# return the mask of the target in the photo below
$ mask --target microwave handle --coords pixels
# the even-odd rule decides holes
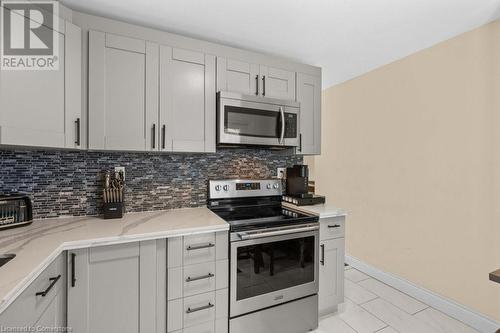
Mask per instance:
[[[285,116],[284,112],[283,107],[280,106],[279,111],[280,109],[281,121],[281,130],[279,143],[282,144],[283,144],[284,137],[285,131]]]

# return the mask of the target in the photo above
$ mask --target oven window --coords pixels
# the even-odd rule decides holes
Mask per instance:
[[[279,112],[253,109],[226,105],[224,109],[225,115],[225,133],[246,136],[272,138],[278,138]]]
[[[307,237],[262,244],[237,247],[237,300],[241,300],[252,297],[312,282],[314,282],[314,247],[315,241],[314,236]]]

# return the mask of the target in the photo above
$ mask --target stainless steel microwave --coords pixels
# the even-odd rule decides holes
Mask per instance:
[[[297,147],[299,144],[299,120],[300,104],[294,101],[288,101],[240,94],[227,92],[219,92],[217,95],[217,141],[219,145],[251,145],[281,147]]]

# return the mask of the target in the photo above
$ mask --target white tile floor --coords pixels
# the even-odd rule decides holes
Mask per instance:
[[[480,333],[474,329],[407,295],[359,271],[348,266],[345,273],[345,303],[339,306],[339,311],[332,315],[321,318],[319,326],[315,333],[407,333]]]

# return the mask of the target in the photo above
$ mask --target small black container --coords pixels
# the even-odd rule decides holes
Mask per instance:
[[[104,203],[103,207],[104,215],[104,219],[109,219],[122,218],[124,214],[125,209],[125,205],[124,202],[112,202],[110,203]]]

